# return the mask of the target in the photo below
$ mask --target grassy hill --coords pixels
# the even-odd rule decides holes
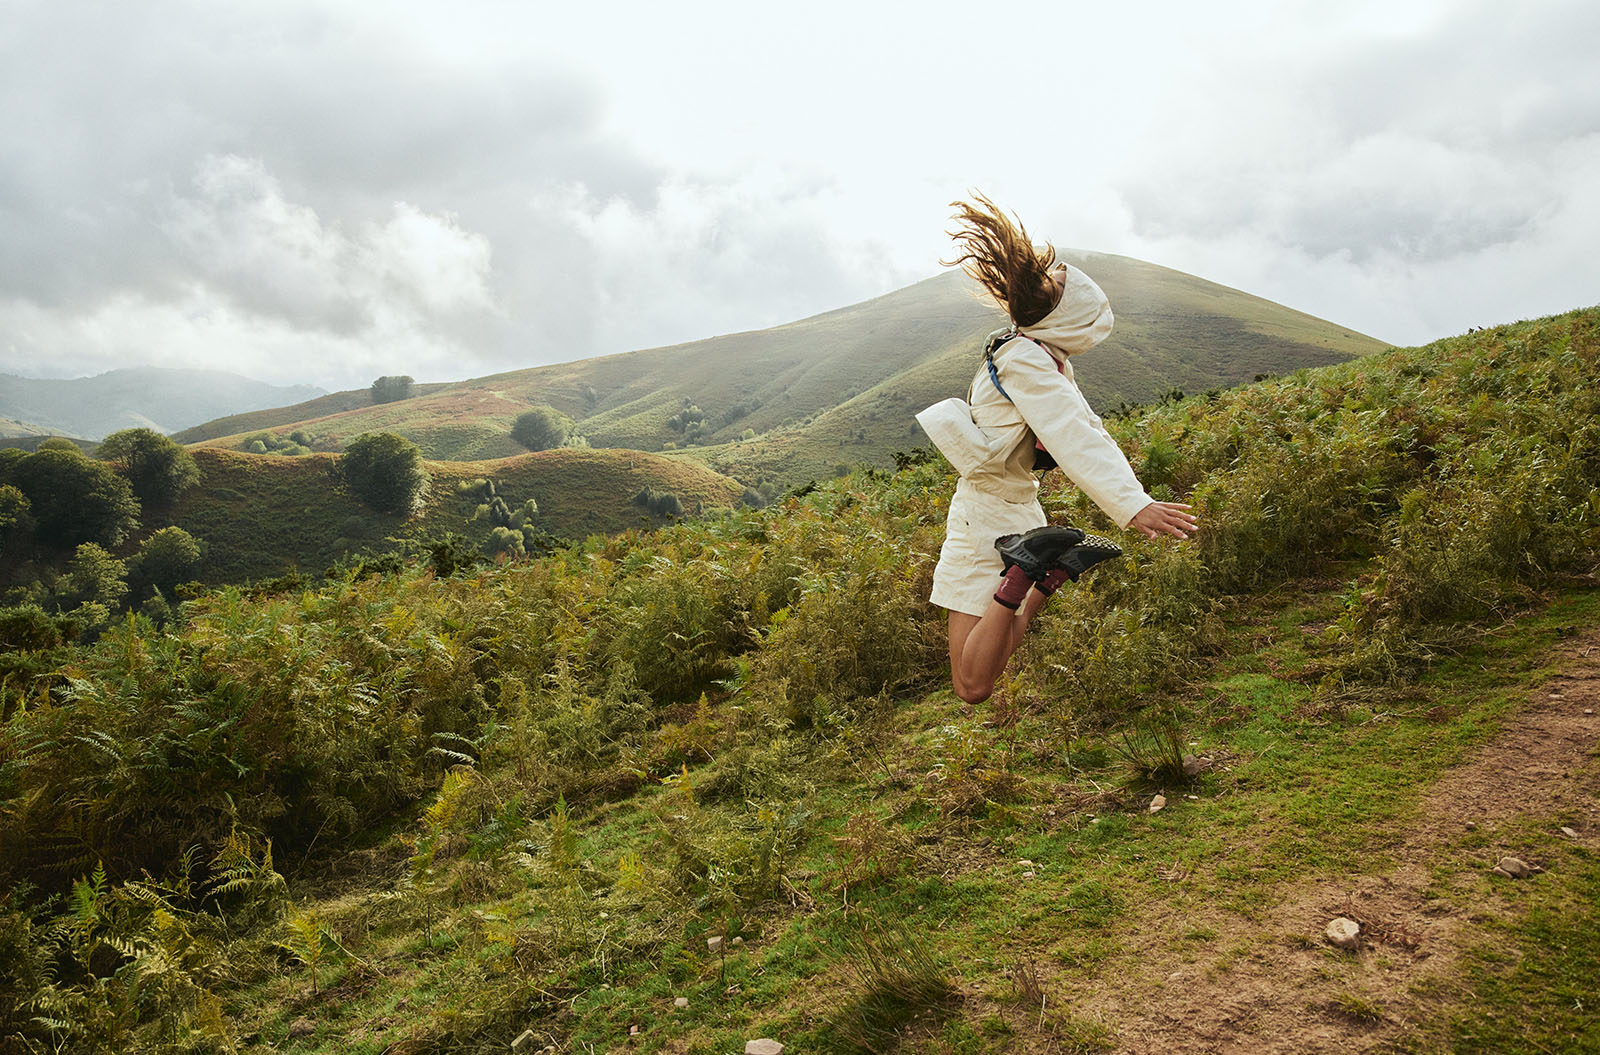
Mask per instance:
[[[471,459],[507,456],[519,450],[508,435],[512,420],[531,405],[548,404],[571,416],[593,446],[657,451],[694,444],[686,454],[750,484],[766,476],[785,487],[859,461],[886,466],[892,453],[924,442],[911,416],[929,402],[964,389],[970,379],[981,338],[1004,320],[959,272],[951,272],[881,297],[780,327],[449,384],[402,403],[344,408],[345,396],[259,416],[224,435],[220,423],[189,432],[183,439],[239,448],[260,428],[301,429],[334,445],[365,431],[399,431],[434,458]],[[1109,294],[1119,319],[1114,337],[1080,361],[1079,380],[1096,406],[1145,401],[1173,387],[1193,392],[1239,384],[1259,375],[1340,361],[1383,347],[1369,337],[1226,287],[1130,258],[1098,254],[1065,254],[1093,274]],[[669,423],[692,405],[705,419],[694,436]]]
[[[345,412],[374,406],[370,389],[357,389],[326,394],[291,405],[260,409],[219,417],[173,434],[172,438],[178,443],[195,444],[221,437],[245,435],[288,427]],[[413,398],[447,387],[440,384],[415,384],[413,388]]]
[[[445,578],[422,567],[263,597],[226,589],[190,602],[166,629],[133,619],[40,677],[1,687],[0,853],[0,1028],[39,1050],[198,1051],[397,1052],[739,1052],[755,1036],[824,1055],[1207,1050],[1471,1052],[1594,1050],[1600,947],[1600,589],[1600,308],[1403,349],[1163,406],[1112,424],[1155,493],[1192,500],[1203,528],[1189,543],[1122,538],[1128,553],[1050,600],[992,700],[968,707],[948,691],[943,615],[925,601],[954,479],[940,462],[846,476],[773,507],[588,541],[547,557]],[[1056,518],[1105,528],[1087,500],[1053,475],[1044,497]],[[1333,948],[1324,931],[1336,916],[1360,926],[1355,949]]]
[[[512,508],[532,497],[540,507],[536,525],[558,537],[578,538],[664,523],[632,500],[645,488],[677,494],[687,514],[737,504],[744,488],[693,463],[686,464],[639,452],[568,449],[479,462],[427,462],[433,486],[423,509],[410,519],[373,512],[351,495],[337,479],[335,456],[324,454],[283,457],[201,448],[193,451],[202,479],[185,493],[167,520],[208,543],[203,579],[216,584],[273,576],[295,569],[319,572],[352,553],[383,551],[394,547],[390,540],[415,540],[454,531],[478,540],[488,534],[488,524],[472,519],[482,499],[469,483],[490,478]]]

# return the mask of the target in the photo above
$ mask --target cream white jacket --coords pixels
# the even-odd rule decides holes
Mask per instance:
[[[969,393],[973,421],[982,429],[996,454],[967,477],[977,489],[1013,503],[1035,500],[1039,482],[1032,471],[1036,438],[1055,458],[1063,471],[1121,528],[1152,500],[1135,476],[1124,454],[1090,407],[1075,382],[1069,357],[1093,347],[1110,334],[1114,320],[1106,295],[1085,273],[1065,264],[1064,293],[1056,308],[1036,325],[1020,328],[1021,335],[997,349],[993,359],[1009,400],[994,386],[985,363],[980,363]]]

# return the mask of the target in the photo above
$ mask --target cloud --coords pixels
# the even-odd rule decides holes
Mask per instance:
[[[462,229],[454,215],[431,215],[406,202],[395,202],[386,221],[358,223],[352,231],[325,222],[312,207],[287,200],[279,184],[260,160],[229,156],[206,158],[196,176],[194,196],[176,199],[164,227],[175,244],[177,255],[212,290],[246,313],[278,317],[289,324],[353,335],[385,315],[423,327],[434,317],[494,308],[488,286],[492,246],[484,235]]]
[[[1337,50],[1275,51],[1260,39],[1221,54],[1183,102],[1153,121],[1135,163],[1117,176],[1129,244],[1147,258],[1195,271],[1329,318],[1352,322],[1393,341],[1415,342],[1492,321],[1589,304],[1596,299],[1595,270],[1575,257],[1576,245],[1592,238],[1600,164],[1600,87],[1588,73],[1593,42],[1600,37],[1600,10],[1572,2],[1517,8],[1472,3],[1447,5],[1427,23],[1399,33],[1359,35]]]
[[[592,350],[555,340],[585,290],[556,301],[528,295],[546,269],[567,270],[544,255],[564,240],[529,205],[542,188],[574,184],[605,198],[648,199],[661,174],[605,129],[603,94],[592,79],[548,63],[484,63],[431,50],[381,24],[313,5],[204,5],[158,0],[149,5],[23,4],[0,42],[0,122],[16,132],[0,165],[0,303],[21,328],[0,332],[0,367],[33,372],[116,352],[117,362],[170,360],[176,347],[206,354],[183,330],[199,319],[225,320],[229,339],[283,350],[298,333],[304,348],[338,349],[313,368],[353,384],[368,355],[355,346],[380,339],[395,356],[407,347],[443,363],[452,378],[488,365],[521,365],[557,346],[570,358]],[[293,354],[268,360],[273,378],[294,379],[309,365]]]
[[[573,189],[555,204],[584,242],[580,252],[589,257],[597,324],[594,337],[601,346],[616,351],[775,325],[851,303],[863,288],[886,289],[922,277],[897,266],[888,247],[859,236],[852,238],[835,233],[832,213],[837,190],[826,181],[779,173],[749,173],[736,182],[714,183],[679,178],[666,182],[652,201],[640,205],[621,198],[602,199]]]
[[[1234,0],[1219,9],[1159,0],[1123,8],[1002,4],[999,20],[1028,27],[1011,49],[973,51],[965,8],[938,0],[911,16],[828,0],[795,21],[731,3],[640,9],[320,0],[153,0],[138,4],[21,0],[0,37],[0,121],[9,131],[0,174],[0,369],[41,372],[139,362],[214,364],[219,354],[267,379],[356,386],[383,372],[442,380],[772,325],[878,294],[936,271],[950,200],[981,187],[1061,246],[1128,253],[1228,283],[1396,341],[1409,341],[1594,299],[1594,269],[1586,253],[1600,222],[1600,80],[1590,74],[1600,9],[1582,0],[1547,0],[1515,7],[1463,0],[1409,4]]]

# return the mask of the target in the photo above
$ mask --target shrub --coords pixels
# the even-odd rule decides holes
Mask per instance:
[[[168,506],[185,490],[198,480],[199,476],[192,454],[169,438],[147,428],[134,428],[120,431],[107,436],[96,451],[96,458],[112,463],[128,481],[136,497],[146,506]]]
[[[668,491],[658,491],[652,488],[646,487],[636,494],[633,499],[634,504],[644,507],[653,514],[659,516],[681,516],[683,512],[682,502],[675,493]]]
[[[506,526],[495,526],[484,544],[484,551],[491,558],[503,556],[514,558],[520,558],[526,555],[525,543],[521,532]]]
[[[195,538],[182,528],[172,526],[158,530],[147,539],[129,563],[130,584],[137,598],[142,598],[151,590],[175,599],[177,585],[194,579],[202,557],[202,546]]]
[[[347,485],[365,504],[380,512],[408,515],[419,509],[431,482],[422,461],[420,450],[409,441],[390,432],[360,435],[348,445],[339,462],[340,471]]]
[[[532,452],[557,448],[565,444],[573,434],[574,424],[570,418],[549,406],[539,406],[520,414],[513,422],[511,433],[513,440]]]
[[[103,548],[93,543],[84,543],[78,547],[64,574],[55,581],[53,592],[56,607],[63,612],[89,605],[97,605],[109,610],[118,607],[128,592],[126,563],[115,558]]]

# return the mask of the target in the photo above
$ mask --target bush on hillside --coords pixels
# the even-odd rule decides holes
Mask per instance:
[[[513,440],[530,451],[534,452],[558,448],[566,444],[575,432],[575,423],[565,415],[548,406],[539,406],[520,414],[513,423],[511,433]]]
[[[99,460],[113,464],[127,481],[138,499],[145,507],[170,505],[186,489],[198,480],[199,474],[192,455],[184,448],[169,438],[148,428],[134,428],[113,433],[102,441],[95,455]]]
[[[643,507],[656,516],[681,516],[683,512],[682,502],[675,493],[668,491],[658,491],[647,486],[636,494],[633,500],[635,504]]]
[[[103,625],[111,612],[119,607],[127,594],[127,564],[96,543],[84,543],[79,546],[63,572],[41,585],[48,596],[50,607],[59,612],[82,612],[90,625]]]
[[[408,515],[419,509],[429,489],[430,478],[423,464],[420,449],[399,435],[384,432],[361,435],[349,443],[339,462],[339,469],[346,483],[362,502],[379,512]]]
[[[178,585],[195,579],[203,555],[202,546],[190,533],[176,526],[170,526],[153,533],[129,562],[129,584],[136,600],[144,600],[152,590],[170,600],[175,599]]]

